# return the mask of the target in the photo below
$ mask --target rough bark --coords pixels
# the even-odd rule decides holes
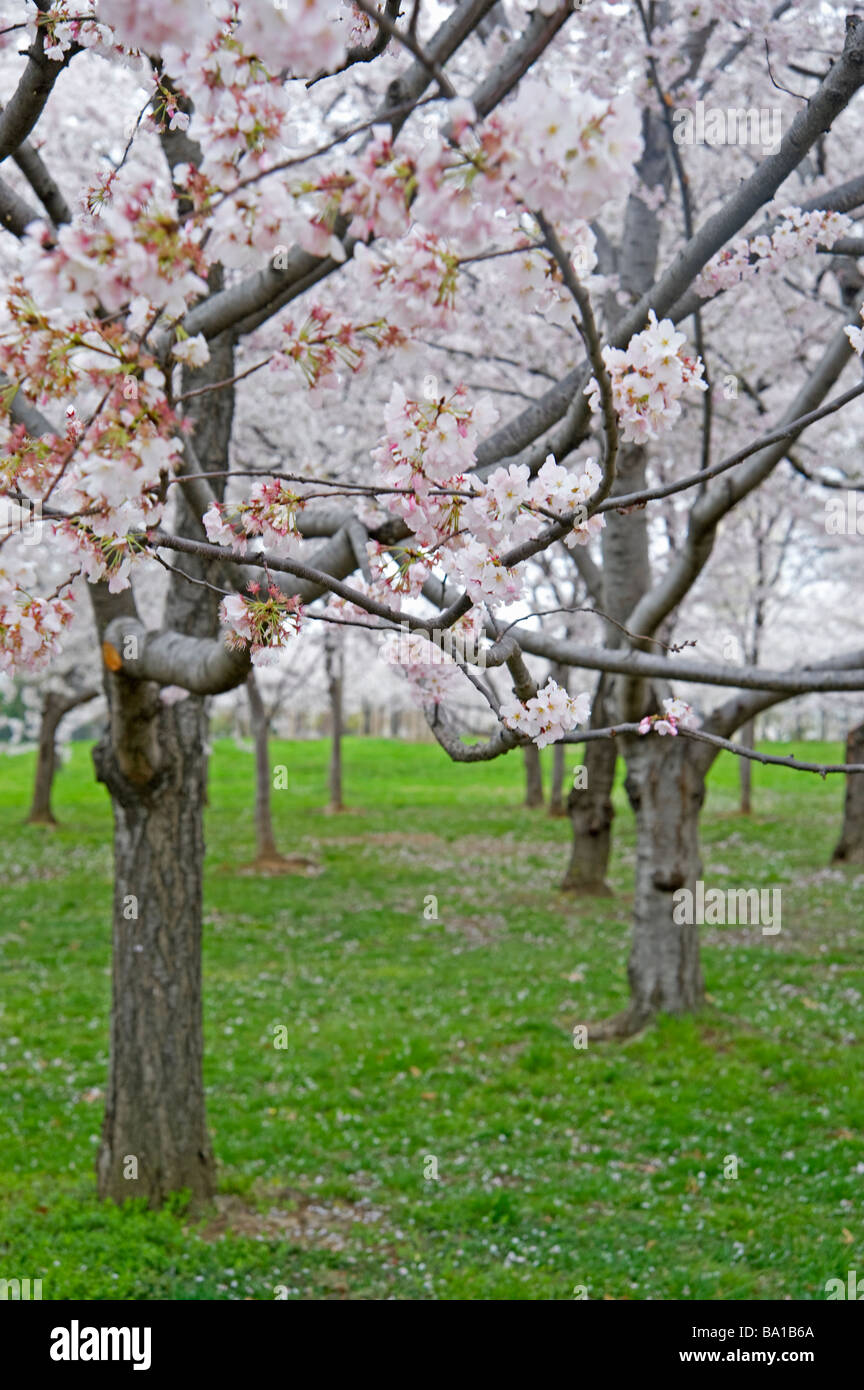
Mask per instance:
[[[186,1188],[197,1202],[208,1199],[215,1189],[214,1160],[207,1130],[202,1070],[203,1042],[201,941],[204,838],[203,813],[207,774],[209,711],[204,694],[192,694],[172,705],[161,700],[157,682],[127,673],[128,661],[121,670],[105,672],[110,724],[94,754],[97,776],[109,789],[113,806],[115,876],[110,1069],[102,1138],[97,1160],[99,1195],[119,1201],[141,1195],[155,1208],[171,1193]],[[188,578],[226,588],[226,576],[217,562],[184,556],[168,591],[165,626],[193,641],[219,637],[218,593]],[[191,399],[187,413],[194,426],[194,447],[202,466],[215,474],[227,469],[234,391],[226,389]],[[197,372],[183,372],[184,387],[231,379],[234,372],[232,343],[227,335],[211,344],[211,361]],[[181,535],[204,536],[200,520],[178,488],[176,527]],[[211,271],[211,288],[219,287],[220,271]],[[222,479],[213,477],[213,492],[222,495]],[[134,616],[134,601],[127,590],[126,605]]]
[[[524,805],[530,808],[535,808],[543,806],[544,800],[542,777],[542,769],[539,750],[535,744],[529,744],[524,747],[525,792]]]
[[[843,822],[841,836],[832,856],[832,861],[853,864],[864,864],[864,775],[847,775]],[[864,763],[864,724],[851,729],[847,736],[845,762]]]
[[[705,793],[705,757],[684,739],[670,740],[651,735],[641,739],[628,739],[626,789],[637,820],[637,853],[633,940],[628,966],[630,1005],[624,1013],[594,1029],[597,1036],[626,1035],[639,1030],[660,1013],[680,1014],[698,1010],[704,1001],[704,987],[699,958],[698,925],[678,925],[673,921],[674,891],[686,887],[693,893],[702,870],[698,834],[699,816]]]
[[[160,701],[157,687],[149,682],[113,694],[113,725],[94,750],[95,772],[111,793],[115,824],[114,847],[115,870],[110,1064],[102,1138],[97,1161],[99,1195],[119,1201],[142,1196],[155,1208],[172,1192],[186,1188],[198,1200],[212,1195],[215,1165],[207,1132],[202,1071],[203,1050],[201,952],[203,817],[207,723],[203,702],[193,697],[169,708]],[[119,708],[130,725],[118,741]]]
[[[45,695],[42,708],[32,800],[26,823],[52,825],[57,824],[52,808],[52,794],[56,765],[56,735],[62,718],[74,708],[95,698],[98,692],[94,688],[72,694],[50,691]]]

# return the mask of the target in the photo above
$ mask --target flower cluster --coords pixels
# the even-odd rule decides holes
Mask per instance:
[[[586,722],[590,714],[591,698],[589,693],[583,692],[573,697],[551,677],[542,689],[525,703],[514,696],[501,703],[499,714],[506,727],[529,737],[541,748],[555,742],[578,725]]]
[[[295,76],[308,76],[338,64],[342,60],[349,29],[341,0],[280,0],[276,3],[246,3],[239,10],[239,25],[233,27],[232,44],[262,61],[275,73],[287,68]],[[115,41],[126,48],[144,53],[168,50],[169,59],[212,42],[224,26],[223,15],[235,8],[231,5],[210,7],[193,0],[99,0],[99,17],[113,29]],[[168,62],[169,71],[183,71],[184,65]]]
[[[173,345],[172,356],[185,365],[192,368],[199,368],[207,363],[210,359],[209,345],[201,333],[192,337],[186,336],[182,337]]]
[[[454,324],[458,273],[458,257],[445,243],[418,227],[413,227],[408,234],[382,252],[373,252],[360,242],[354,250],[358,292],[364,299],[375,303],[385,321],[406,331],[449,329]]]
[[[62,62],[74,43],[83,48],[107,49],[113,45],[114,39],[111,30],[94,16],[94,6],[91,0],[54,0],[47,10],[42,7],[37,8],[33,0],[28,0],[25,27],[33,40],[40,29],[44,34],[44,55],[52,61]]]
[[[644,735],[653,731],[661,736],[671,735],[677,736],[679,728],[688,729],[697,729],[700,722],[689,704],[676,698],[663,700],[664,715],[657,714],[644,717],[639,724],[639,734]]]
[[[233,503],[215,502],[204,515],[203,522],[210,543],[231,547],[240,554],[245,554],[249,537],[261,537],[267,552],[281,556],[296,553],[298,539],[297,514],[305,505],[302,493],[296,492],[279,480],[255,481],[243,502]]]
[[[450,101],[439,129],[420,136],[406,129],[395,140],[388,126],[375,126],[363,151],[346,169],[343,157],[335,156],[291,187],[274,180],[242,190],[235,205],[249,245],[262,245],[261,228],[290,227],[293,236],[312,254],[345,256],[334,230],[338,217],[347,219],[349,236],[361,240],[403,238],[413,226],[420,244],[425,236],[457,246],[462,254],[482,249],[505,233],[525,238],[518,221],[525,211],[540,207],[575,240],[575,265],[593,253],[593,237],[586,224],[628,179],[642,146],[638,109],[629,94],[607,100],[545,78],[524,80],[514,98],[481,122],[468,101]],[[205,118],[211,121],[210,142],[222,151],[217,161],[209,152],[203,168],[214,186],[232,188],[232,175],[258,172],[250,160],[250,130],[258,141],[255,158],[262,171],[277,158],[268,115],[245,110],[238,126],[228,109],[207,110],[213,103],[213,92],[205,96]],[[422,273],[423,291],[438,298],[440,281]],[[220,54],[219,84],[234,93],[237,73],[226,79]],[[217,207],[217,251],[224,260],[221,236],[228,233]],[[563,314],[564,296],[556,291],[554,298]],[[196,107],[196,121],[200,103],[195,90],[189,90]],[[294,215],[285,203],[292,198],[296,206]],[[242,102],[253,100],[244,86]]]
[[[524,79],[513,99],[480,124],[468,102],[450,103],[451,129],[437,144],[429,142],[415,158],[417,193],[411,210],[416,219],[439,236],[452,237],[467,248],[489,240],[496,227],[496,203],[511,213],[542,207],[549,218],[567,227],[577,220],[591,220],[628,179],[642,148],[640,117],[630,94],[607,100],[545,77]]]
[[[133,561],[143,553],[144,545],[137,533],[143,528],[145,520],[140,511],[129,505],[116,510],[110,518],[69,519],[56,523],[53,529],[53,548],[56,555],[67,557],[70,566],[80,566],[81,571],[91,583],[107,581],[109,592],[116,593],[130,586]],[[148,518],[153,525],[157,516]]]
[[[615,409],[620,421],[622,439],[640,444],[659,437],[681,413],[680,400],[689,386],[704,391],[708,386],[703,380],[704,366],[700,359],[692,359],[682,352],[685,336],[676,330],[671,320],[658,321],[652,309],[649,314],[649,327],[631,338],[626,350],[605,347],[602,354],[611,382]],[[599,384],[593,377],[586,388],[592,412],[599,412],[601,397]]]
[[[637,105],[629,93],[607,100],[545,76],[521,82],[514,101],[508,104],[501,116],[512,195],[529,208],[542,208],[549,218],[567,225],[575,219],[591,220],[607,201],[619,194],[642,151],[641,120]]]
[[[572,297],[564,285],[561,271],[554,259],[536,246],[526,245],[524,250],[507,258],[502,268],[502,276],[506,283],[507,292],[524,311],[540,313],[547,321],[569,329],[572,323],[574,308]],[[608,278],[593,274],[598,263],[595,234],[586,222],[577,222],[565,235],[572,271],[590,293],[599,293],[609,282]]]
[[[464,505],[463,519],[473,535],[494,551],[517,546],[536,537],[550,519],[543,514],[552,512],[554,517],[573,516],[574,526],[563,539],[569,547],[587,544],[590,538],[605,526],[603,515],[587,516],[587,504],[601,479],[601,472],[595,461],[589,458],[579,465],[579,471],[566,470],[549,454],[533,481],[526,465],[511,465],[506,469],[500,467],[491,473],[480,496]]]
[[[241,179],[247,179],[266,172],[272,165],[282,142],[290,110],[289,97],[281,86],[264,78],[259,64],[239,53],[233,44],[224,43],[204,60],[202,74],[207,88],[195,102],[196,135],[200,131],[204,155],[197,172],[212,188],[223,190],[231,188]]]
[[[368,541],[366,547],[372,579],[373,588],[384,596],[415,597],[420,593],[429,573],[430,557],[421,549],[409,546],[389,547],[377,542]]]
[[[381,481],[398,491],[382,496],[382,504],[409,525],[421,550],[411,554],[412,593],[418,591],[434,562],[441,561],[465,586],[472,600],[503,604],[519,598],[520,582],[517,571],[504,562],[507,551],[537,537],[554,517],[572,518],[572,528],[564,539],[568,545],[584,544],[606,524],[602,516],[588,517],[587,504],[601,477],[597,464],[588,458],[574,472],[561,467],[550,454],[533,481],[526,465],[495,469],[485,482],[468,476],[474,466],[476,444],[498,416],[485,398],[468,407],[461,387],[452,396],[422,403],[408,398],[401,386],[395,386],[385,414],[386,434],[372,456],[379,465]],[[404,573],[392,587],[405,591]]]
[[[385,411],[385,435],[371,455],[380,468],[387,486],[410,490],[410,495],[390,497],[387,504],[389,509],[408,523],[422,545],[432,545],[459,529],[462,498],[440,495],[443,490],[467,489],[466,475],[474,465],[476,445],[499,417],[488,398],[482,397],[472,406],[468,405],[463,388],[459,388],[448,398],[420,402],[408,398],[403,388],[396,383]]]
[[[410,218],[409,211],[417,180],[416,155],[408,144],[396,151],[389,126],[375,126],[372,132],[372,138],[353,168],[351,185],[342,197],[341,212],[352,219],[348,229],[349,235],[365,241],[372,237],[397,237],[407,230]]]
[[[198,238],[178,224],[174,206],[161,202],[149,180],[135,187],[128,195],[102,204],[98,211],[84,211],[57,232],[42,223],[31,224],[25,254],[25,284],[37,302],[63,305],[66,312],[101,308],[113,315],[133,300],[150,307],[142,316],[161,306],[171,320],[184,314],[188,300],[207,291],[206,267]]]
[[[248,585],[250,597],[235,593],[223,599],[220,606],[220,617],[229,630],[225,644],[236,650],[251,649],[252,665],[272,665],[279,660],[279,652],[289,638],[299,633],[302,613],[300,601],[294,597],[286,597],[275,584],[270,584],[265,597],[261,595],[260,584],[253,582]]]
[[[42,598],[33,595],[30,591],[37,584],[33,565],[16,563],[14,575],[0,567],[0,671],[28,669],[37,671],[56,653],[59,634],[72,618],[69,596]]]
[[[155,525],[164,510],[164,476],[175,470],[182,453],[178,417],[167,404],[161,372],[119,322],[102,324],[86,315],[65,319],[60,312],[41,313],[19,285],[12,287],[0,353],[0,369],[42,402],[65,403],[65,433],[32,438],[20,423],[9,428],[0,460],[0,480],[37,499],[49,492],[69,520],[52,528],[52,547],[69,556],[70,571],[79,565],[90,579],[110,578],[112,588],[126,587],[132,550],[126,537]],[[11,395],[0,401],[0,415],[9,413]],[[90,407],[80,415],[75,398]],[[78,513],[86,515],[86,525],[77,522]]]
[[[317,303],[298,326],[292,319],[284,325],[285,346],[271,358],[270,370],[295,372],[308,389],[312,404],[320,404],[324,391],[336,389],[340,384],[340,367],[356,374],[365,366],[369,346],[379,351],[404,344],[406,338],[400,329],[382,319],[360,323],[335,318],[331,310]]]
[[[804,211],[795,207],[786,207],[780,214],[782,220],[770,235],[761,234],[749,239],[745,237],[739,238],[712,258],[694,284],[695,291],[706,298],[754,277],[764,270],[778,270],[791,260],[820,246],[829,248],[839,239],[848,234],[853,225],[852,219],[844,214],[828,211]]]

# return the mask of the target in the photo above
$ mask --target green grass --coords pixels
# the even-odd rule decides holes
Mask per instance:
[[[703,821],[705,877],[713,886],[781,886],[784,930],[775,938],[737,927],[701,929],[709,1005],[698,1019],[668,1019],[631,1041],[572,1048],[572,1024],[624,1007],[634,844],[632,821],[619,787],[612,900],[575,901],[557,893],[568,850],[569,823],[521,809],[521,762],[513,756],[485,766],[453,766],[437,748],[355,739],[346,742],[346,798],[354,813],[324,816],[325,744],[274,744],[272,761],[289,767],[289,790],[273,794],[280,848],[320,859],[320,877],[261,878],[235,872],[252,858],[252,754],[221,741],[212,757],[205,903],[206,1087],[220,1182],[219,1209],[193,1221],[181,1202],[160,1214],[98,1203],[92,1171],[106,1074],[109,998],[110,808],[81,744],[57,778],[57,831],[24,827],[32,758],[3,758],[0,867],[0,1277],[42,1278],[44,1299],[272,1299],[281,1284],[291,1298],[412,1299],[569,1299],[581,1284],[593,1299],[823,1299],[825,1281],[864,1267],[862,1208],[864,1113],[860,1044],[864,872],[827,868],[838,830],[843,783],[759,767],[754,773],[756,814],[747,822],[736,814],[736,765],[725,756],[715,768]],[[808,757],[839,757],[839,748],[810,744]],[[273,1048],[275,1024],[288,1026],[288,1049]],[[723,1178],[726,1155],[738,1156],[738,1180]],[[428,894],[438,897],[438,921],[423,918]],[[428,1157],[437,1158],[439,1181],[423,1179]]]

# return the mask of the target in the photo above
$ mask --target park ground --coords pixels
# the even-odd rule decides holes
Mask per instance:
[[[705,877],[713,887],[780,887],[783,931],[772,937],[748,927],[701,928],[708,1004],[699,1018],[666,1019],[634,1039],[573,1048],[572,1026],[624,1007],[634,851],[633,822],[619,786],[611,900],[576,900],[557,891],[568,853],[569,822],[521,808],[522,768],[517,754],[488,765],[454,766],[434,747],[349,738],[345,748],[347,814],[324,815],[326,743],[273,743],[272,762],[288,767],[288,788],[273,794],[279,848],[315,860],[321,872],[280,878],[254,875],[252,751],[220,740],[212,758],[205,893],[205,1077],[220,1191],[212,1209],[193,1214],[181,1198],[161,1213],[97,1202],[93,1171],[106,1080],[110,974],[110,804],[80,743],[56,779],[57,830],[25,826],[32,756],[2,758],[0,776],[0,1277],[42,1278],[44,1299],[571,1299],[583,1288],[591,1299],[824,1299],[826,1281],[864,1268],[864,1097],[861,1018],[864,989],[864,870],[829,868],[842,808],[843,781],[757,767],[753,818],[736,814],[736,764],[725,754],[713,771],[703,825]],[[839,746],[796,744],[798,756],[841,758]]]

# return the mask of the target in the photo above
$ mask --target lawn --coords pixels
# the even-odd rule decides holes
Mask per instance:
[[[581,1286],[591,1299],[824,1299],[825,1281],[864,1267],[864,1092],[860,1046],[864,959],[864,871],[827,867],[839,827],[843,781],[758,767],[753,818],[736,814],[736,765],[725,755],[714,770],[702,826],[706,880],[713,886],[781,887],[783,930],[771,938],[750,927],[701,928],[709,1005],[698,1019],[667,1019],[633,1040],[573,1049],[572,1025],[624,1007],[634,842],[632,820],[619,786],[612,900],[575,900],[557,892],[568,849],[569,823],[521,808],[522,765],[514,755],[488,765],[452,766],[437,748],[351,738],[345,748],[347,814],[325,816],[325,743],[273,744],[272,761],[287,765],[289,788],[273,794],[279,847],[320,861],[318,877],[265,878],[241,871],[252,858],[252,753],[219,741],[212,760],[205,895],[205,1076],[220,1192],[212,1210],[192,1216],[181,1199],[162,1213],[99,1204],[92,1173],[107,1066],[111,879],[110,808],[81,743],[57,777],[55,831],[24,826],[33,758],[19,755],[0,761],[0,972],[0,1277],[42,1278],[44,1299],[570,1299]],[[797,745],[799,756],[841,758],[837,746]],[[288,1048],[273,1046],[278,1025],[288,1028]]]

